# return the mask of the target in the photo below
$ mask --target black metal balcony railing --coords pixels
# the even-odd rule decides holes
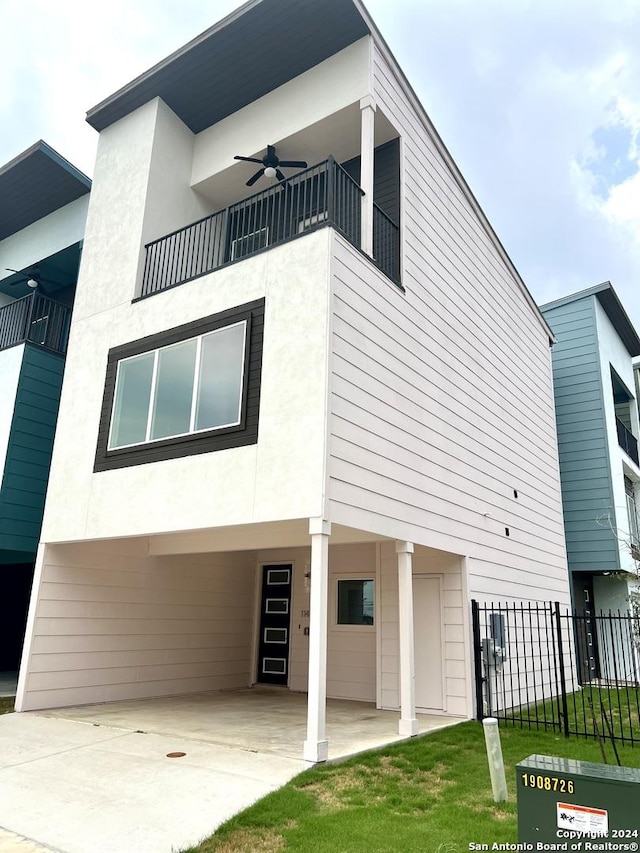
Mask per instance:
[[[330,157],[327,161],[307,169],[279,184],[256,194],[146,245],[146,255],[141,296],[147,296],[212,271],[223,265],[280,243],[323,223],[330,223],[355,245],[360,247],[361,203],[362,190],[346,171]],[[388,275],[397,280],[398,227],[377,207],[374,222],[374,258]]]
[[[622,421],[616,417],[616,424],[618,440],[618,444],[633,461],[639,465],[638,442],[635,436],[630,432]]]
[[[65,353],[66,349],[71,311],[70,307],[37,293],[33,293],[0,308],[0,350],[25,342],[31,342],[60,353]]]
[[[374,202],[373,209],[373,256],[380,268],[395,282],[400,282],[400,262],[398,225]]]

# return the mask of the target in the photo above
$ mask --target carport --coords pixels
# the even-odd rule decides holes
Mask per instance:
[[[260,685],[252,688],[148,699],[129,700],[33,712],[39,715],[83,722],[92,725],[172,737],[175,743],[183,742],[187,753],[189,741],[198,741],[253,752],[267,753],[301,760],[306,732],[307,698],[305,694],[292,692],[284,688]],[[398,712],[377,710],[373,703],[331,699],[327,703],[327,726],[329,745],[329,760],[336,760],[368,749],[377,748],[406,739],[398,733]],[[461,718],[439,715],[418,714],[419,733],[423,734],[460,722]]]

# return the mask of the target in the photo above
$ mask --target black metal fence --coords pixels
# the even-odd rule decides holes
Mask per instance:
[[[71,312],[70,307],[35,292],[0,308],[0,350],[25,342],[31,342],[60,353],[66,352]]]
[[[565,734],[609,739],[633,745],[640,742],[640,619],[627,613],[577,614],[555,603],[499,604],[482,604],[472,601],[472,614],[477,710],[478,720],[491,715],[508,725],[556,730]]]
[[[351,177],[332,157],[324,162],[300,172],[293,177],[148,244],[147,244],[141,296],[146,296],[212,271],[223,265],[285,241],[314,227],[329,222],[357,247],[361,241],[361,198],[364,192]],[[399,279],[399,247],[398,226],[377,208],[374,220],[374,260],[394,281]]]

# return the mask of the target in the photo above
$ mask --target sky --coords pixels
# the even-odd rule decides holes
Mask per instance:
[[[535,299],[541,304],[607,280],[611,281],[640,334],[640,50],[640,0],[408,0],[370,0],[365,4]],[[98,134],[84,122],[85,112],[238,6],[239,0],[123,0],[89,4],[83,0],[0,0],[0,27],[3,33],[3,70],[0,79],[0,165],[42,138],[88,175],[92,174]]]

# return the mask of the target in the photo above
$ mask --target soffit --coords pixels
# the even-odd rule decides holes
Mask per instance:
[[[194,133],[200,132],[323,61],[369,33],[369,28],[351,0],[252,0],[88,112],[86,121],[99,131],[156,97],[160,97]]]
[[[91,185],[90,180],[43,141],[39,141],[0,169],[0,241],[17,232],[89,192]]]
[[[584,299],[593,297],[597,298],[626,348],[631,356],[635,357],[640,355],[640,338],[626,312],[611,283],[607,281],[597,285],[540,306],[540,310],[545,314],[553,309]]]

